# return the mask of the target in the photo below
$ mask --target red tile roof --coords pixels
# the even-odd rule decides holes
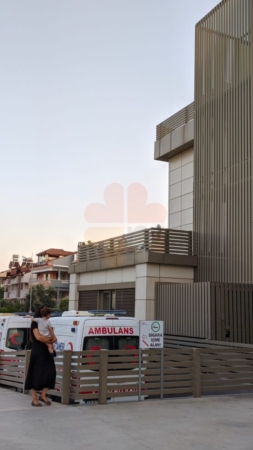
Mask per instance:
[[[43,251],[37,254],[37,256],[42,256],[47,255],[53,257],[59,257],[68,256],[73,254],[76,252],[67,251],[60,249],[50,248],[50,249]]]

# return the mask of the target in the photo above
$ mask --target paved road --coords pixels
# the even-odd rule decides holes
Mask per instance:
[[[253,395],[247,395],[208,397],[197,399],[178,399],[158,401],[147,401],[140,403],[119,403],[102,406],[96,405],[64,406],[55,403],[50,407],[34,408],[30,406],[31,397],[0,388],[0,447],[4,450],[73,450],[191,450],[253,450]]]

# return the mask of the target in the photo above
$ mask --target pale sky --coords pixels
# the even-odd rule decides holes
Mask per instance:
[[[97,238],[103,238],[103,227],[109,235],[111,227],[131,231],[137,225],[130,223],[127,213],[127,188],[134,183],[140,183],[137,192],[147,189],[147,203],[160,203],[167,209],[168,197],[168,164],[153,160],[156,125],[194,100],[194,42],[195,24],[219,2],[212,0],[0,0],[0,51],[1,61],[0,84],[0,119],[1,173],[0,182],[1,204],[0,237],[0,271],[6,268],[13,254],[29,256],[51,247],[76,251],[78,241],[86,240],[88,227],[92,228]],[[124,204],[124,220],[103,223],[102,217],[89,223],[84,213],[94,209],[93,203],[104,203],[104,192],[108,193],[112,203]],[[157,214],[153,220],[166,226],[167,221]],[[115,198],[120,190],[124,197]]]

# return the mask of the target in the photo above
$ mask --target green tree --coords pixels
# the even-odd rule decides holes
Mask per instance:
[[[32,311],[34,311],[38,308],[42,306],[46,306],[53,309],[56,307],[56,300],[57,292],[55,288],[51,286],[47,287],[41,284],[38,284],[32,287]],[[29,312],[30,306],[30,298],[31,290],[28,291],[30,292],[26,295],[25,300],[25,310]]]
[[[12,299],[11,301],[9,300],[3,299],[1,300],[0,301],[0,312],[3,313],[11,313],[21,311],[23,310],[23,306],[21,304],[20,306],[20,301],[17,299]]]
[[[4,287],[2,286],[0,286],[0,300],[4,299]]]
[[[68,311],[69,307],[69,298],[68,296],[66,297],[61,299],[60,302],[59,307],[61,312]]]

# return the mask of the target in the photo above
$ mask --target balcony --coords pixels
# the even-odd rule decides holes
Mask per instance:
[[[162,161],[167,161],[172,157],[194,146],[194,126],[195,106],[194,102],[178,112],[161,123],[156,128],[156,137],[154,159]]]
[[[170,229],[150,228],[90,244],[80,243],[78,245],[77,261],[70,266],[70,273],[78,273],[88,271],[93,271],[146,263],[192,266],[196,266],[197,262],[196,258],[193,254],[192,245],[192,232]]]
[[[49,282],[51,286],[52,286],[57,289],[59,288],[61,289],[68,290],[69,288],[69,281],[67,280],[62,280],[56,279],[58,280],[53,279],[52,278]]]

